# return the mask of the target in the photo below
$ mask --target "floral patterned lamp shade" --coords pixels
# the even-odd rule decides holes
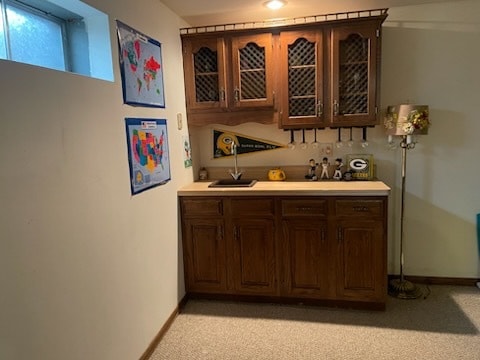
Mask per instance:
[[[427,105],[422,105],[402,104],[400,105],[388,106],[384,122],[387,135],[399,136],[412,135],[426,135],[430,126],[429,115],[429,109]]]

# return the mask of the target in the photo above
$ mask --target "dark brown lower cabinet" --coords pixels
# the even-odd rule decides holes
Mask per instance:
[[[236,219],[233,230],[232,253],[232,269],[233,287],[238,294],[265,294],[274,295],[276,292],[274,228],[273,220],[269,219]]]
[[[184,253],[185,271],[186,287],[192,291],[223,292],[227,289],[226,255],[225,242],[223,236],[223,221],[220,219],[186,219],[184,223]]]
[[[275,245],[275,200],[271,197],[231,197],[224,200],[230,215],[226,217],[227,229],[227,242],[229,251],[231,287],[235,293],[247,295],[275,295],[277,290],[275,268],[276,264],[275,257],[276,252]]]
[[[283,263],[283,288],[282,295],[290,297],[303,297],[320,298],[329,296],[330,275],[329,258],[329,242],[327,238],[327,222],[310,217],[310,219],[286,219],[282,220],[284,246]]]
[[[387,239],[387,196],[316,196],[312,197],[288,196],[201,196],[180,197],[186,289],[189,296],[205,296],[214,298],[219,295],[232,297],[275,300],[289,302],[310,302],[338,306],[359,306],[384,310],[387,293],[386,249]]]
[[[387,279],[385,275],[385,260],[383,223],[380,221],[356,220],[343,220],[336,223],[337,232],[336,236],[337,248],[337,264],[336,268],[337,276],[337,297],[344,299],[349,299],[369,301],[383,301],[386,290]]]

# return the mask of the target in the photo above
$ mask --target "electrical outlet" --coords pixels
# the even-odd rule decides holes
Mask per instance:
[[[319,148],[318,147],[320,155],[331,156],[333,155],[333,143],[320,143]]]

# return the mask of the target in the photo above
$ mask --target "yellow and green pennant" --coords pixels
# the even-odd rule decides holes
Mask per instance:
[[[260,151],[273,150],[286,147],[285,145],[265,140],[255,138],[245,135],[230,131],[219,130],[213,129],[213,150],[214,158],[219,158],[233,155],[231,153],[232,143],[235,142],[237,146],[237,154],[242,154]]]

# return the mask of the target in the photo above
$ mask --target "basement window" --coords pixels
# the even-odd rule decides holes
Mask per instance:
[[[0,58],[66,72],[71,72],[104,80],[113,81],[113,71],[108,16],[78,0],[0,0]]]

